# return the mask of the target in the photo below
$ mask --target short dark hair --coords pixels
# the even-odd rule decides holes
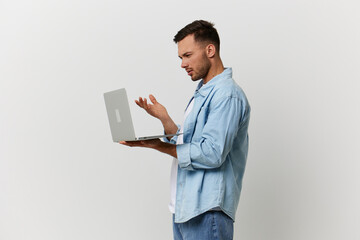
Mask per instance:
[[[214,28],[214,24],[210,22],[203,20],[197,20],[187,25],[179,31],[178,32],[174,37],[174,42],[177,43],[182,40],[189,35],[194,34],[194,38],[196,40],[194,41],[214,44],[214,45],[218,52],[219,52],[220,48],[220,39],[216,29]]]

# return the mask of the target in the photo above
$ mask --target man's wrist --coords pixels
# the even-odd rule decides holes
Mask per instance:
[[[161,121],[163,125],[166,125],[170,123],[171,121],[171,119],[169,115],[168,115],[164,117],[159,120]]]
[[[176,125],[170,117],[167,118],[162,120],[161,121],[163,126],[166,134],[176,134],[176,133],[178,129],[177,125]]]

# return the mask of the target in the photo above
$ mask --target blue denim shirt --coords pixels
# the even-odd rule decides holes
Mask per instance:
[[[183,143],[176,146],[177,155],[179,164],[177,179],[177,189],[175,211],[175,222],[179,223],[187,221],[211,209],[219,208],[235,221],[235,215],[239,200],[248,151],[248,128],[250,113],[250,107],[243,91],[232,78],[232,69],[228,68],[204,85],[202,80],[198,86],[193,97],[194,101],[193,109],[184,122]],[[176,136],[169,141],[176,144]]]

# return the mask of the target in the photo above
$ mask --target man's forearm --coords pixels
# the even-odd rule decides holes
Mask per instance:
[[[176,145],[174,144],[163,142],[160,143],[153,148],[163,153],[165,153],[175,158],[177,158]]]
[[[168,117],[164,119],[160,119],[160,121],[161,121],[164,128],[165,133],[168,134],[176,134],[176,133],[178,129],[178,128],[174,121],[169,117],[171,116],[168,116]]]

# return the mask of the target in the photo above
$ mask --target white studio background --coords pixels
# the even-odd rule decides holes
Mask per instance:
[[[182,120],[183,111],[196,86],[180,67],[176,46],[171,40],[178,30],[195,19],[205,19],[215,22],[222,41],[221,54],[225,65],[233,67],[234,77],[246,92],[252,107],[250,130],[250,149],[243,189],[235,225],[235,239],[258,240],[351,240],[360,239],[360,234],[357,228],[360,222],[360,159],[359,148],[360,96],[360,22],[358,1],[285,0],[225,1],[90,1],[0,0],[0,240],[33,240],[168,239],[172,237],[171,216],[167,208],[171,157],[146,149],[133,149],[112,143],[102,93],[126,86],[130,100],[153,93],[178,123]],[[137,133],[150,134],[161,132],[161,124],[148,116],[133,103],[132,111]]]

